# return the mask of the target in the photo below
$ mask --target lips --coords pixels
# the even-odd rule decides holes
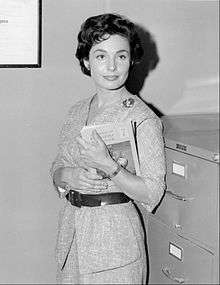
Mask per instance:
[[[103,76],[106,80],[110,81],[114,81],[118,79],[119,76],[115,75],[112,75],[108,76]]]

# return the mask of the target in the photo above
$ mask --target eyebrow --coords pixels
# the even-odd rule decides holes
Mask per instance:
[[[98,49],[94,51],[94,53],[99,52],[105,52],[106,54],[107,51],[103,49]],[[118,51],[115,53],[119,53],[124,52],[129,53],[129,51],[124,49]]]

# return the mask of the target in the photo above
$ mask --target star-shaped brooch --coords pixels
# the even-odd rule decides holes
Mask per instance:
[[[132,98],[127,98],[129,99],[125,99],[122,103],[125,108],[129,108],[133,107],[135,100]]]

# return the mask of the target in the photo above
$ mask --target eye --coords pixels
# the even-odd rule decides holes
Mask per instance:
[[[119,55],[119,58],[122,60],[126,60],[127,58],[127,56],[123,54]]]
[[[99,60],[104,60],[105,59],[105,55],[104,54],[100,54],[95,57]]]

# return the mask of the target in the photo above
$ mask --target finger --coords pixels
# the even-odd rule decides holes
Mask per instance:
[[[104,182],[101,176],[101,178],[100,180],[100,176],[97,175],[96,173],[95,177],[99,176],[98,177],[98,179],[95,178],[95,180],[92,176],[92,178],[88,177],[91,175],[91,176],[95,175],[88,172],[85,173],[80,176],[80,179],[82,182],[90,185],[90,187],[102,187],[100,188],[104,187],[104,188],[108,187],[108,184],[105,180]]]
[[[90,172],[89,170],[86,174],[86,176],[88,179],[95,180],[101,180],[102,178],[103,177],[95,172]],[[94,169],[93,167],[92,169]]]
[[[95,194],[93,193],[97,194],[103,191],[104,190],[96,189],[84,189],[87,193],[91,194]]]
[[[89,183],[90,185],[94,185],[96,184],[92,182],[96,181],[100,181],[102,178],[101,176],[96,173],[92,172],[94,173],[89,172],[86,170],[82,171],[79,175],[79,180],[83,181],[81,182]]]
[[[85,176],[84,175],[81,179],[82,182],[90,185],[90,187],[99,187],[97,188],[102,187],[100,188],[104,187],[104,188],[108,186],[107,182],[105,181],[102,180],[104,179],[92,179],[94,178],[90,179],[89,177]]]
[[[105,190],[108,188],[108,184],[105,182],[99,183],[95,183],[94,180],[92,181],[86,182],[82,181],[81,184],[81,188],[85,190],[94,190],[98,191]]]
[[[95,189],[94,186],[92,186],[88,183],[81,181],[79,184],[79,189],[88,191],[93,192],[95,190],[101,191],[99,190],[101,189]]]
[[[96,168],[88,167],[87,170],[89,173],[97,174],[97,172]]]

